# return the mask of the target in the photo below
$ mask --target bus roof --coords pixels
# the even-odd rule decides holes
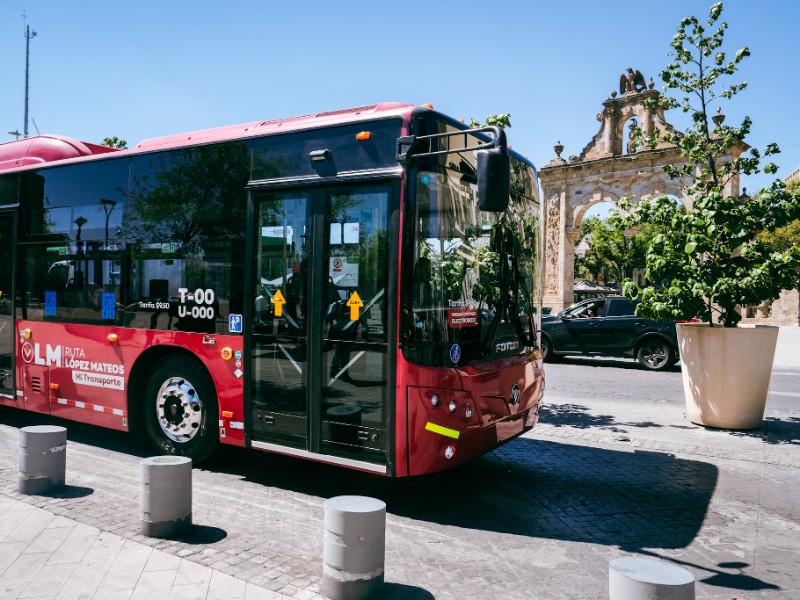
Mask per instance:
[[[73,158],[118,152],[115,148],[79,141],[64,136],[52,135],[40,135],[0,144],[0,171],[8,170],[31,165],[35,165]]]
[[[42,135],[0,144],[0,172],[45,163],[112,153],[137,153],[265,135],[329,125],[373,119],[377,117],[408,116],[415,106],[397,102],[386,102],[377,104],[279,119],[261,121],[178,134],[143,140],[130,150],[120,150],[105,146],[79,141],[60,135]]]
[[[404,103],[389,102],[364,106],[271,120],[259,121],[237,125],[148,139],[141,142],[134,147],[137,152],[228,140],[233,139],[278,133],[288,131],[375,118],[377,116],[386,116],[407,114],[415,106]]]

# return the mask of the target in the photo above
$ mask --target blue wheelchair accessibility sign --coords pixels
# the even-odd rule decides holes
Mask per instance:
[[[242,333],[243,322],[243,318],[241,314],[229,314],[229,333]]]

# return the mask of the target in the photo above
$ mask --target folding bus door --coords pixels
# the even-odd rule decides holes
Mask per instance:
[[[251,402],[252,436],[254,440],[284,445],[306,451],[308,444],[308,366],[309,362],[308,335],[308,275],[307,264],[309,247],[308,224],[309,196],[305,193],[256,195],[254,221],[255,248],[253,260],[254,274],[252,331],[250,344]]]
[[[254,446],[302,455],[326,455],[331,462],[387,464],[387,339],[388,221],[389,185],[371,184],[301,191],[254,192],[252,229],[254,236],[252,307],[253,313],[250,347],[250,380],[251,434]]]
[[[388,440],[386,434],[387,410],[387,319],[389,300],[386,294],[389,264],[387,251],[389,186],[373,184],[338,188],[326,190],[322,237],[322,267],[318,280],[323,293],[325,316],[322,326],[322,357],[319,375],[322,400],[320,415],[320,445],[322,453],[385,464]]]

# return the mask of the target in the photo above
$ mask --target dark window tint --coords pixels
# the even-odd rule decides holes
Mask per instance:
[[[21,178],[22,234],[20,249],[22,268],[19,284],[25,292],[24,310],[26,318],[79,322],[121,322],[124,260],[122,217],[125,209],[128,172],[128,160],[122,159],[42,170],[23,174]]]
[[[128,212],[123,225],[128,237],[131,264],[128,303],[131,325],[137,327],[213,333],[227,333],[230,314],[242,315],[242,295],[246,204],[245,189],[249,164],[245,143],[228,143],[151,154],[133,158]]]
[[[290,135],[270,136],[250,141],[253,150],[252,173],[253,180],[306,176],[331,176],[342,172],[391,167],[396,167],[396,141],[400,133],[400,121],[396,119],[374,121],[367,124],[345,126],[294,133]],[[310,153],[329,150],[329,160],[310,161]],[[359,140],[355,136],[366,129],[370,134],[367,139]]]
[[[635,315],[635,304],[627,299],[616,299],[611,301],[608,309],[608,313],[606,316],[610,317],[617,316],[626,316]]]
[[[18,203],[18,195],[19,187],[18,189],[19,175],[11,175],[9,176],[0,177],[0,206],[5,205],[12,205]]]

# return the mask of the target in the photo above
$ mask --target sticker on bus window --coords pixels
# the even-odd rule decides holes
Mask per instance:
[[[450,328],[457,328],[476,327],[479,325],[478,312],[476,309],[448,309],[447,313],[448,319],[448,324]]]
[[[344,244],[358,244],[359,242],[360,224],[357,222],[352,222],[348,223],[343,223],[343,240]]]
[[[243,319],[242,314],[229,314],[229,333],[242,333]]]
[[[330,223],[330,230],[329,243],[332,245],[338,245],[342,244],[342,223]]]
[[[115,320],[116,316],[116,295],[113,293],[102,293],[101,302],[102,302],[101,309],[101,315],[103,320]]]
[[[359,286],[359,263],[349,263],[347,257],[341,256],[331,256],[329,263],[329,276],[332,280],[335,286],[342,288],[353,288]]]
[[[55,291],[45,291],[45,316],[56,316],[56,304],[57,304]]]

